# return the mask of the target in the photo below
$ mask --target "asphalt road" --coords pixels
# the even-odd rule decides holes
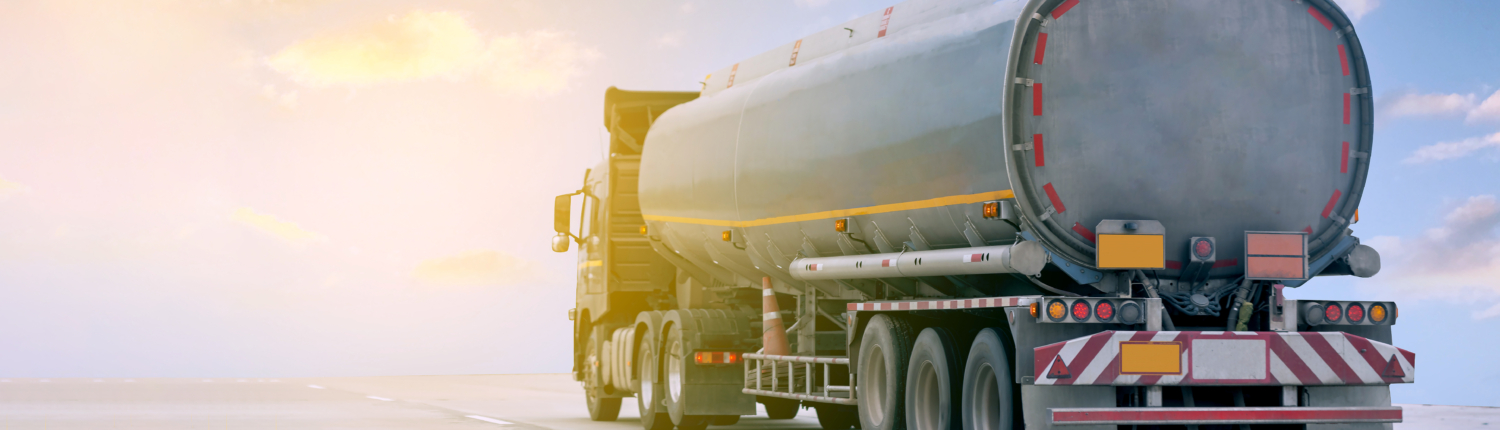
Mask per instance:
[[[565,374],[329,378],[229,379],[0,379],[0,430],[21,429],[416,429],[581,429],[633,430],[641,428],[632,399],[627,399],[617,422],[589,421],[580,388]],[[1407,421],[1396,429],[1500,429],[1500,408],[1417,405],[1403,405]],[[739,424],[722,428],[741,430],[776,429],[819,429],[812,411],[804,410],[796,419],[771,421],[761,416],[743,418]]]

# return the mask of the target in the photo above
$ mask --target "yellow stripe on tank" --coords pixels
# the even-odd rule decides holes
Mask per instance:
[[[582,269],[589,267],[593,267],[602,266],[602,260],[590,260],[579,264],[577,268]]]
[[[719,220],[644,214],[644,219],[651,221],[659,221],[729,227],[754,227],[787,223],[865,215],[974,203],[1015,198],[1011,189],[973,194],[942,197],[924,200],[871,206],[858,208],[826,211],[803,214],[783,216],[744,221]]]

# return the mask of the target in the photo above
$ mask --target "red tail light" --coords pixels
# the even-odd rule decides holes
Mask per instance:
[[[1094,313],[1100,321],[1107,321],[1111,320],[1115,312],[1114,306],[1110,301],[1104,300],[1106,301],[1101,301],[1095,306]]]
[[[1365,313],[1365,309],[1360,304],[1351,304],[1348,308],[1346,312],[1349,322],[1354,323],[1359,323],[1364,319]]]
[[[1339,304],[1330,302],[1325,305],[1324,312],[1326,321],[1332,323],[1340,321],[1343,315],[1343,309]]]
[[[1084,300],[1076,300],[1071,306],[1071,313],[1073,318],[1077,321],[1087,320],[1090,316],[1091,312],[1091,308],[1088,302]]]

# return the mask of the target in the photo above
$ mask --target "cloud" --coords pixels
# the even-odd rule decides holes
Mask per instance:
[[[267,84],[262,87],[260,95],[264,99],[271,102],[284,109],[295,109],[297,106],[298,96],[298,92],[294,90],[286,92],[278,92],[274,85]]]
[[[1500,132],[1486,136],[1471,138],[1455,142],[1444,142],[1420,147],[1402,162],[1408,164],[1422,164],[1465,157],[1477,152],[1489,149],[1500,148]],[[1500,154],[1490,154],[1494,156]]]
[[[679,8],[679,12],[683,14],[689,14],[693,13],[696,9],[695,4],[691,2],[683,2]]]
[[[794,2],[797,6],[805,8],[815,8],[823,6],[829,4],[835,0],[794,0]]]
[[[300,245],[315,242],[326,242],[327,240],[324,236],[304,229],[295,223],[281,220],[271,215],[258,213],[247,207],[242,207],[234,210],[231,216],[232,220],[277,237],[289,243]]]
[[[1500,226],[1500,201],[1493,195],[1472,196],[1450,211],[1444,218],[1440,226],[1426,230],[1417,238],[1379,237],[1366,243],[1380,251],[1386,270],[1371,281],[1416,298],[1440,298],[1463,301],[1500,301],[1500,234],[1495,229]],[[1473,314],[1476,319],[1500,316],[1500,303],[1493,307]]]
[[[1379,102],[1378,112],[1384,116],[1390,117],[1463,115],[1475,108],[1475,96],[1471,94],[1424,94],[1412,92],[1405,92],[1382,98]]]
[[[1380,6],[1380,0],[1334,0],[1352,21],[1357,22],[1364,16]]]
[[[1466,121],[1471,123],[1483,121],[1500,121],[1500,91],[1496,91],[1476,107],[1467,114]]]
[[[685,33],[681,31],[675,31],[663,35],[657,38],[656,42],[659,47],[663,47],[676,48],[682,46],[682,39]]]
[[[497,251],[489,250],[474,250],[451,256],[430,259],[420,262],[412,272],[412,276],[425,283],[445,285],[489,285],[506,284],[530,280],[537,277],[538,270],[535,264]]]
[[[30,191],[29,187],[27,187],[21,184],[0,178],[0,199],[4,199],[14,195],[25,193]]]
[[[268,65],[297,83],[311,87],[342,85],[355,87],[436,79],[485,82],[500,91],[549,95],[566,89],[573,78],[581,74],[583,68],[601,56],[595,49],[579,45],[562,33],[537,31],[516,35],[487,37],[457,13],[414,11],[405,15],[296,42],[267,59]]]

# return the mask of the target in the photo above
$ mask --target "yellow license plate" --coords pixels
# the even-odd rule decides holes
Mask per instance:
[[[1123,375],[1182,375],[1181,360],[1182,347],[1181,342],[1147,342],[1127,341],[1120,343],[1121,360],[1119,373]]]

